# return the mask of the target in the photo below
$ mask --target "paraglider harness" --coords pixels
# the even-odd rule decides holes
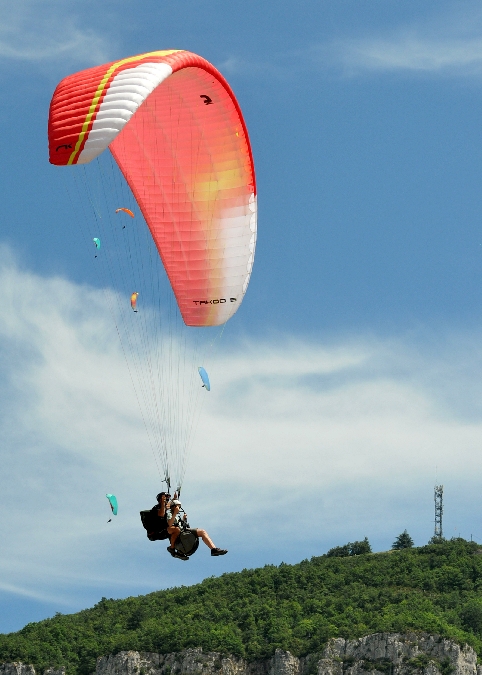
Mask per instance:
[[[167,520],[166,516],[160,517],[157,512],[159,508],[157,505],[150,510],[144,510],[140,512],[141,521],[143,526],[147,531],[147,536],[150,541],[163,540],[168,539],[169,535],[167,531]]]
[[[157,505],[150,510],[141,511],[140,515],[143,526],[147,531],[147,536],[150,541],[164,540],[169,539],[169,534],[167,530],[167,516],[161,517],[157,514],[158,507]],[[182,530],[174,544],[174,549],[185,555],[190,556],[194,554],[198,548],[199,544],[199,538],[195,532],[189,528],[189,524],[181,519],[174,524]],[[170,499],[169,494],[165,497]],[[184,513],[182,508],[179,510]]]

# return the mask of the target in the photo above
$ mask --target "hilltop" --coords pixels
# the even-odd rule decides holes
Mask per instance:
[[[86,675],[94,671],[96,657],[126,650],[166,654],[192,647],[254,659],[271,656],[278,647],[298,656],[319,652],[331,637],[356,638],[379,632],[421,632],[437,634],[471,646],[482,655],[482,551],[476,543],[456,539],[418,548],[346,557],[319,556],[293,565],[284,564],[222,575],[190,587],[180,587],[122,600],[103,599],[92,608],[70,615],[57,614],[51,619],[29,624],[18,632],[0,636],[0,662],[20,661],[33,664],[37,668],[67,666],[67,672]]]

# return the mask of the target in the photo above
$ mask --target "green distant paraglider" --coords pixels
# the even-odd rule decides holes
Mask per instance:
[[[101,243],[99,238],[95,237],[94,236],[93,241],[97,251],[100,250],[101,246]],[[97,254],[96,253],[95,258],[97,258]]]
[[[106,493],[106,498],[108,499],[111,510],[114,516],[116,516],[118,512],[118,504],[116,496],[112,494]],[[112,522],[110,518],[108,522]]]

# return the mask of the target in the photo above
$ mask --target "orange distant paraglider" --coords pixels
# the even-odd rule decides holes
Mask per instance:
[[[134,312],[137,312],[137,299],[139,294],[138,292],[134,292],[133,294],[132,292],[130,303],[131,301],[131,306]]]
[[[124,212],[131,216],[133,218],[135,217],[133,212],[130,209],[122,207],[117,209],[116,209],[115,213]]]

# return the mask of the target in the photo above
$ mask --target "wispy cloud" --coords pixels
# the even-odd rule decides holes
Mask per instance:
[[[481,74],[482,70],[482,37],[462,39],[452,38],[433,38],[421,35],[414,30],[386,38],[358,39],[336,43],[333,48],[343,66],[350,72],[363,70],[376,71],[389,71],[402,70],[418,72],[447,73],[463,73],[467,75]]]
[[[90,27],[78,15],[75,4],[71,2],[59,3],[46,0],[19,0],[3,7],[0,29],[0,58],[7,62],[16,61],[42,62],[60,60],[74,63],[77,62],[88,65],[108,60],[110,48],[109,38]]]
[[[433,348],[425,340],[356,338],[324,344],[286,337],[231,346],[210,365],[212,388],[206,400],[183,491],[193,526],[205,526],[231,553],[215,565],[202,549],[187,570],[168,557],[160,544],[149,544],[141,528],[138,511],[151,505],[160,485],[123,357],[101,290],[77,285],[58,277],[44,278],[21,269],[5,248],[1,250],[2,321],[0,325],[0,431],[2,438],[0,484],[1,590],[33,598],[54,598],[59,605],[86,606],[101,595],[126,595],[198,580],[206,575],[254,564],[295,560],[325,551],[329,546],[368,535],[377,549],[388,548],[394,537],[406,527],[419,544],[431,537],[432,495],[436,464],[451,501],[446,523],[450,536],[454,527],[463,527],[462,534],[482,536],[477,529],[480,518],[471,500],[477,499],[482,465],[482,352],[479,335],[458,336]],[[120,515],[110,523],[106,492],[118,494]]]
[[[300,66],[296,61],[287,59],[285,51],[281,54],[271,54],[267,57],[250,58],[245,56],[237,56],[231,55],[223,61],[216,64],[220,71],[229,76],[241,75],[251,77],[265,77],[274,78],[282,81],[290,78],[298,72]],[[303,54],[304,60],[306,60],[305,54]]]
[[[465,75],[479,75],[482,71],[482,19],[479,5],[469,2],[462,2],[455,10],[453,6],[449,12],[442,10],[411,24],[400,25],[379,35],[372,33],[363,37],[343,38],[320,48],[320,54],[327,57],[328,62],[334,60],[344,68],[346,73],[353,74],[362,71],[404,71],[418,73]]]
[[[433,12],[420,11],[416,20],[386,27],[382,30],[373,27],[377,22],[359,25],[357,34],[347,34],[334,38],[327,35],[322,42],[308,46],[293,46],[278,52],[260,53],[252,57],[232,55],[218,65],[221,70],[231,75],[262,76],[284,80],[299,77],[300,73],[314,69],[339,72],[349,76],[370,72],[384,72],[403,71],[424,74],[463,76],[479,76],[482,72],[482,12],[478,3],[467,0],[463,0],[455,7],[439,6]]]
[[[415,29],[398,31],[388,36],[374,36],[363,38],[350,38],[340,39],[303,49],[293,50],[289,56],[272,54],[269,59],[254,61],[232,57],[217,65],[220,70],[230,76],[238,75],[274,78],[283,81],[298,77],[301,71],[306,72],[307,68],[311,69],[341,72],[345,76],[353,76],[365,73],[401,72],[466,77],[479,76],[482,72],[482,36],[466,38],[425,36]]]
[[[0,582],[0,591],[14,596],[18,596],[45,603],[55,603],[56,606],[61,607],[65,606],[68,607],[70,603],[65,598],[60,595],[39,592],[34,588],[28,588]]]

